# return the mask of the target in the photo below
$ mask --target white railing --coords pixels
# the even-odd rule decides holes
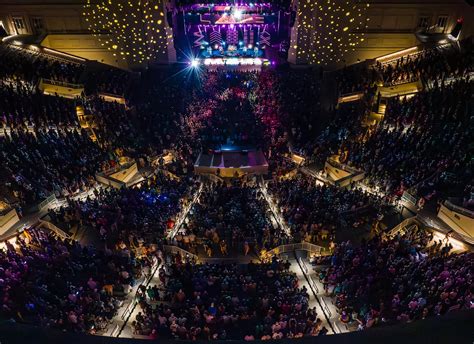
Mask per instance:
[[[72,239],[71,236],[58,227],[56,225],[49,221],[44,219],[44,218],[45,217],[39,219],[39,221],[41,226],[48,229],[53,232],[57,235],[62,239],[65,240],[67,239],[68,240]]]
[[[277,206],[271,196],[269,195],[266,184],[262,179],[260,183],[260,190],[262,193],[269,206],[269,207],[273,214],[276,221],[280,227],[285,233],[287,237],[291,237],[291,231],[290,229],[281,215],[281,214]]]
[[[123,324],[118,331],[116,337],[119,337],[124,329],[128,322],[130,317],[134,311],[138,303],[136,295],[138,288],[134,295],[132,300],[124,311],[121,317],[121,318],[124,322]],[[144,278],[146,279],[140,284],[148,287],[153,277],[156,273],[161,265],[157,260],[156,265],[152,267],[152,270],[149,276]],[[114,333],[117,332],[114,328]]]
[[[41,82],[44,84],[48,84],[56,86],[60,86],[73,89],[80,89],[84,88],[84,85],[80,84],[75,84],[57,80],[47,79],[41,79]]]
[[[40,211],[46,208],[52,203],[56,201],[57,199],[54,193],[53,193],[44,200],[38,204],[38,211]]]
[[[448,200],[445,200],[443,204],[444,204],[444,206],[450,210],[454,211],[463,215],[467,216],[471,218],[474,218],[474,211],[472,211],[470,210],[454,204]]]
[[[324,247],[317,245],[305,242],[297,243],[287,244],[281,245],[270,250],[265,253],[268,257],[296,251],[306,251],[312,254],[321,255],[319,256],[325,255],[330,253]]]
[[[198,200],[203,188],[203,183],[201,183],[192,200],[189,204],[185,206],[180,215],[174,226],[168,233],[165,237],[169,240],[172,240],[178,232],[187,216],[192,207],[195,203]]]

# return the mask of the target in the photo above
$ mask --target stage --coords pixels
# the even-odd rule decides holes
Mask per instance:
[[[248,58],[260,58],[264,57],[264,50],[261,50],[257,47],[253,48],[243,47],[238,48],[234,46],[231,46],[226,49],[215,49],[209,48],[201,50],[200,55],[201,58],[231,58],[235,57]]]
[[[194,66],[197,67],[201,66],[209,70],[226,69],[245,71],[251,71],[260,70],[264,67],[271,66],[272,64],[271,62],[265,59],[255,58],[241,58],[233,57],[231,58],[217,58],[195,59],[193,63]]]
[[[262,151],[252,148],[228,146],[223,146],[218,150],[212,150],[200,153],[194,165],[194,170],[196,174],[213,174],[218,175],[221,177],[240,177],[247,174],[266,174],[268,171],[268,164]]]
[[[181,4],[179,11],[172,15],[177,23],[175,44],[180,52],[179,60],[194,66],[212,70],[221,69],[256,71],[266,67],[279,64],[280,59],[286,60],[287,56],[288,34],[292,21],[291,11],[283,10],[278,4],[270,3],[192,3]]]

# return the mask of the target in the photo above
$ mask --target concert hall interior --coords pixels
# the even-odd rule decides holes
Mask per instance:
[[[222,344],[269,340],[279,343],[472,343],[474,321],[474,2],[470,0],[0,0],[0,343],[175,343],[215,341]]]

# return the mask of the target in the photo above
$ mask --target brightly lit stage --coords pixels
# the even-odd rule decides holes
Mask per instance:
[[[244,71],[247,70],[249,71],[254,70],[261,70],[262,67],[271,66],[272,64],[269,60],[261,58],[255,58],[233,57],[224,57],[222,58],[214,58],[194,59],[191,64],[195,67],[203,67],[209,70],[224,69],[232,69]]]
[[[264,50],[259,49],[259,47],[253,47],[253,49],[251,45],[249,47],[245,47],[229,46],[224,49],[214,49],[210,47],[201,51],[199,56],[202,58],[230,58],[234,57],[253,58],[260,58],[264,57]]]
[[[181,34],[188,47],[191,46],[193,59],[189,63],[196,67],[201,66],[207,69],[229,69],[258,70],[265,66],[276,64],[281,46],[281,40],[288,27],[290,18],[288,14],[270,3],[248,3],[232,4],[228,3],[204,4],[195,3],[183,6],[178,18],[183,22]]]
[[[247,174],[266,174],[268,171],[268,164],[264,155],[260,149],[232,146],[221,146],[220,150],[213,150],[200,153],[194,165],[194,170],[196,174],[211,174],[218,175],[222,177],[240,177]]]

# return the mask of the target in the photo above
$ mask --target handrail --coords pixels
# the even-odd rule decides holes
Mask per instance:
[[[406,227],[411,224],[416,222],[417,217],[416,216],[405,219],[389,231],[386,235],[388,237],[392,237],[398,233],[401,229]]]
[[[332,313],[327,304],[325,299],[321,297],[321,300],[324,305],[324,309],[325,309],[329,316],[330,317],[332,317]]]
[[[132,160],[133,161],[129,161],[122,165],[119,164],[115,166],[103,171],[99,171],[98,173],[100,173],[104,175],[107,175],[112,174],[121,170],[121,169],[128,168],[133,165],[134,161]]]
[[[406,200],[406,201],[415,205],[417,204],[417,200],[409,191],[405,190],[402,195],[401,198],[402,200]]]
[[[357,101],[363,98],[364,96],[364,92],[362,91],[356,91],[358,92],[354,92],[340,95],[338,98],[337,103],[340,104],[341,104],[349,102]]]
[[[132,300],[128,305],[124,311],[121,316],[122,321],[123,320],[127,317],[127,313],[128,313],[131,307],[134,307],[136,300],[136,294],[138,290],[138,288],[134,295]],[[148,284],[149,282],[157,270],[160,264],[156,264],[155,268],[154,268],[153,272],[151,272],[149,277],[148,280]],[[146,276],[145,275],[144,280],[140,285],[145,284],[147,280]],[[130,312],[130,313],[128,316],[133,312],[133,308]]]
[[[131,307],[132,309],[135,305],[135,299],[136,295],[134,295],[131,301],[127,306],[123,313],[122,312],[121,319],[124,320],[125,320],[126,317],[130,315],[131,312],[129,312]]]
[[[361,93],[363,93],[363,91],[356,91],[352,92],[344,93],[340,94],[339,98],[340,96],[340,98],[343,97],[347,97],[357,95]]]
[[[75,84],[57,80],[43,78],[40,80],[44,83],[45,83],[57,86],[61,86],[69,88],[78,89],[84,88],[84,85],[80,84]]]
[[[119,98],[125,99],[124,98],[126,97],[122,94],[115,94],[102,91],[99,91],[98,94],[101,97]]]
[[[117,323],[114,327],[114,328],[111,332],[110,336],[113,337],[114,337],[114,336],[116,332],[117,331],[121,328],[120,327]]]
[[[40,224],[45,227],[54,232],[60,237],[63,239],[71,239],[71,236],[65,232],[61,229],[51,222],[47,220],[45,220],[45,217],[49,214],[47,214],[45,215],[39,219]]]
[[[298,259],[302,268],[305,273],[308,273],[308,269],[306,265],[300,256]]]
[[[116,337],[119,337],[127,324],[130,317],[135,309],[135,308],[138,303],[136,300],[136,296],[137,292],[136,291],[132,301],[128,306],[122,315],[122,320],[123,318],[124,322],[119,331]],[[161,265],[157,262],[156,266],[155,267],[148,278],[149,279],[145,279],[145,283],[142,284],[147,288],[156,272]],[[129,311],[129,309],[132,304],[133,306]]]
[[[284,253],[292,252],[297,250],[301,250],[321,255],[325,254],[326,249],[324,247],[303,241],[303,242],[298,243],[286,244],[278,246],[266,252],[265,254],[269,256],[272,256]]]
[[[328,158],[327,161],[334,167],[353,173],[359,173],[364,172],[360,170],[347,164],[342,163],[337,161],[333,158]]]
[[[413,83],[421,80],[421,77],[417,75],[413,75],[407,79],[400,80],[396,80],[389,82],[385,82],[383,83],[383,87],[390,87],[399,86],[401,85]]]
[[[417,46],[412,47],[408,48],[402,50],[391,53],[377,57],[375,60],[383,65],[387,64],[392,63],[397,60],[404,56],[410,56],[417,55],[424,51],[419,49],[421,47]]]
[[[167,239],[173,239],[178,232],[187,216],[192,207],[198,199],[202,191],[203,187],[203,183],[201,183],[192,200],[183,210],[182,215],[176,222],[174,226],[169,232],[166,236]]]
[[[163,249],[166,253],[167,252],[174,254],[179,252],[182,255],[188,256],[192,258],[196,261],[199,261],[199,257],[196,255],[190,252],[175,245],[163,245]]]
[[[266,201],[276,221],[280,227],[281,230],[285,233],[288,238],[291,237],[291,231],[286,222],[278,211],[276,204],[273,201],[269,194],[266,183],[263,180],[263,176],[260,180],[260,190]]]
[[[474,218],[474,211],[472,211],[470,210],[457,205],[448,200],[445,200],[443,203],[444,206],[450,210],[457,212],[461,214],[469,217]]]
[[[301,257],[300,257],[296,259],[297,260],[298,265],[303,273],[304,277],[308,283],[309,286],[313,295],[321,308],[327,321],[333,332],[333,333],[337,334],[333,327],[331,323],[330,318],[323,307],[317,293],[319,293],[314,288],[315,285],[313,280],[309,278],[307,268],[305,263],[304,266],[306,270],[306,273],[301,263],[304,263]],[[296,251],[292,252],[294,253],[295,257],[296,258]],[[341,332],[339,329],[338,327],[339,332]],[[332,314],[331,312],[328,313]]]
[[[57,199],[54,193],[53,193],[41,202],[38,205],[38,210],[40,211],[46,207],[49,204],[53,202]]]

